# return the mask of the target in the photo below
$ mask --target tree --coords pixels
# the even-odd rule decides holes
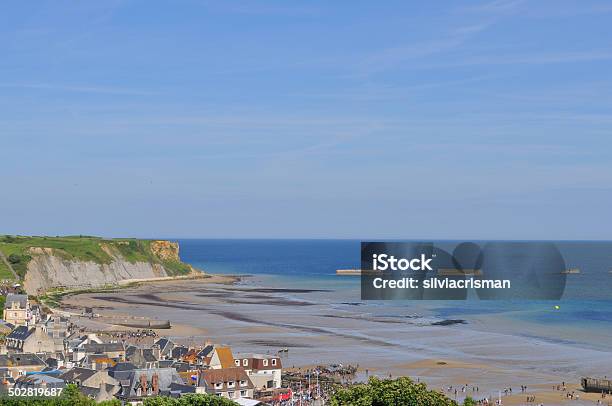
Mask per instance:
[[[156,397],[146,398],[144,401],[144,406],[237,406],[237,403],[222,397],[205,394],[186,394],[177,399],[176,398],[162,397]]]
[[[333,406],[394,406],[398,405],[413,406],[419,406],[423,405],[434,406],[457,406],[456,402],[448,398],[439,392],[428,390],[426,385],[422,383],[414,383],[409,377],[401,377],[394,380],[388,379],[382,380],[375,377],[371,377],[367,384],[362,384],[354,385],[348,388],[339,389],[332,398],[330,404]]]
[[[57,397],[11,397],[7,396],[0,398],[0,404],[4,406],[95,406],[96,402],[93,400],[80,393],[78,389],[75,385],[69,384],[61,393],[61,395]],[[105,406],[114,406],[121,403],[110,403]]]
[[[464,399],[463,406],[475,406],[477,405],[476,401],[472,398],[468,396]]]

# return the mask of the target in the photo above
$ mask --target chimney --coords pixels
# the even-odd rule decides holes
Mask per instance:
[[[145,395],[147,392],[147,377],[145,373],[142,373],[140,376],[140,383],[142,390],[143,395]]]
[[[113,398],[113,396],[109,394],[107,390],[106,389],[106,385],[104,382],[100,382],[99,389],[99,391],[95,398],[96,403],[97,402],[101,402],[109,400]]]
[[[155,396],[156,395],[159,393],[159,378],[157,373],[154,373],[152,376],[152,392]]]

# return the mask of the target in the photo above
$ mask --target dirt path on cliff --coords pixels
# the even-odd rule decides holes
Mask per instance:
[[[2,251],[0,251],[0,260],[2,260],[6,265],[11,273],[12,273],[15,280],[15,281],[19,281],[19,277],[6,257]]]

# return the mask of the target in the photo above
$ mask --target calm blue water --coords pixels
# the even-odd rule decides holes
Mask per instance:
[[[266,278],[276,286],[290,288],[333,289],[343,301],[360,302],[360,286],[358,277],[341,277],[334,274],[337,269],[352,269],[360,267],[360,241],[354,240],[179,240],[182,260],[210,273],[254,275]],[[367,302],[366,306],[392,307],[394,313],[412,314],[416,312],[445,319],[477,319],[488,320],[483,328],[514,334],[518,333],[559,342],[576,342],[600,348],[612,349],[612,340],[603,343],[601,337],[612,336],[612,300],[564,300],[559,303],[560,309],[556,310],[553,303],[545,301],[389,301]],[[569,267],[580,267],[581,275],[568,275],[567,296],[571,298],[586,292],[594,293],[611,292],[612,243],[560,242],[559,246]]]
[[[352,240],[179,240],[181,257],[184,261],[213,273],[246,274],[264,274],[320,278],[334,276],[337,269],[354,269],[360,267],[360,242]]]

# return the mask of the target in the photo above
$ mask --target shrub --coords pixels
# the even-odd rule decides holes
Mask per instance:
[[[338,390],[332,398],[330,404],[334,406],[393,406],[397,405],[414,406],[428,405],[429,406],[457,406],[457,403],[438,392],[427,389],[426,385],[422,383],[414,383],[409,377],[401,377],[394,380],[388,379],[382,380],[375,377],[371,377],[367,384],[360,384]]]

